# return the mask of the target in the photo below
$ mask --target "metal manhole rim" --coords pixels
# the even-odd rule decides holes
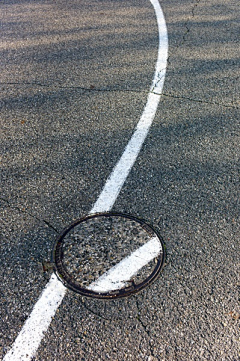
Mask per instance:
[[[146,221],[135,216],[125,213],[108,211],[110,212],[99,212],[87,215],[74,221],[60,233],[56,239],[51,254],[51,262],[53,266],[53,269],[58,278],[63,283],[65,287],[83,296],[102,299],[113,299],[127,297],[138,292],[147,286],[155,280],[164,266],[165,256],[165,246],[162,237],[156,229]],[[78,283],[72,280],[72,278],[64,268],[62,261],[62,251],[61,246],[64,241],[64,237],[76,226],[91,219],[97,218],[99,217],[120,217],[132,220],[136,222],[149,234],[154,234],[158,239],[161,245],[161,251],[157,258],[157,264],[149,276],[141,282],[136,285],[133,281],[131,286],[124,287],[124,288],[101,293],[80,287]]]

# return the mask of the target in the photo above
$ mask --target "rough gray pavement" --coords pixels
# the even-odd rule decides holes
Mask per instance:
[[[142,292],[127,299],[111,301],[90,300],[69,291],[58,310],[33,360],[65,361],[70,360],[169,360],[190,361],[195,360],[240,361],[240,328],[239,166],[240,143],[239,138],[239,2],[235,0],[165,0],[160,2],[166,18],[169,38],[169,59],[163,94],[153,125],[136,162],[112,210],[133,214],[145,219],[156,227],[164,238],[167,251],[166,265],[159,278]],[[0,311],[0,357],[4,356],[12,344],[50,277],[40,271],[39,262],[49,259],[51,248],[58,233],[72,221],[87,214],[96,200],[109,174],[122,153],[143,111],[154,72],[158,44],[157,23],[150,1],[62,1],[6,0],[0,4],[1,32],[0,95],[1,147],[1,230],[0,253],[1,270]]]

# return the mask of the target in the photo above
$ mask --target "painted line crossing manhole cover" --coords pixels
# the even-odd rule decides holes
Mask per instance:
[[[52,254],[52,262],[57,275],[67,288],[83,295],[98,298],[115,298],[128,296],[139,291],[155,279],[159,273],[163,265],[164,259],[164,249],[161,236],[149,225],[144,221],[132,216],[119,213],[107,212],[109,213],[100,213],[87,216],[74,222],[66,229],[62,233],[55,242]]]

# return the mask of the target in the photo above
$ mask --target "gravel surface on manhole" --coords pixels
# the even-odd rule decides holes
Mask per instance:
[[[160,269],[162,264],[163,256],[163,249],[160,241],[156,240],[157,236],[153,229],[144,222],[130,216],[124,216],[120,214],[108,214],[91,215],[74,223],[67,229],[63,233],[57,241],[54,248],[53,255],[57,273],[66,284],[78,292],[76,289],[80,289],[79,293],[84,293],[81,290],[91,290],[100,293],[113,292],[118,289],[132,287],[134,288],[156,273],[156,269]],[[106,275],[109,270],[112,270],[132,255],[136,257],[126,264],[123,264],[125,268],[120,270],[120,273],[130,274],[129,278],[123,276],[122,281],[118,279],[111,279],[111,288],[101,289],[92,288],[94,283],[99,280],[102,275]],[[156,242],[158,251],[144,263],[140,258],[144,259],[146,254],[135,252],[141,249],[152,240]],[[131,269],[133,262],[141,264],[141,266],[135,266],[133,273]],[[160,262],[159,258],[161,252]]]

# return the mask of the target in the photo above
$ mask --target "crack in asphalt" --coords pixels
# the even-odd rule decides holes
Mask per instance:
[[[190,31],[190,27],[188,25],[191,20],[195,17],[195,11],[201,0],[197,0],[195,1],[197,2],[193,1],[193,6],[191,10],[190,10],[192,14],[191,18],[190,15],[183,26],[186,28],[186,29],[182,36],[182,41],[181,39],[179,43],[176,47],[176,51],[173,53],[175,54],[178,49],[187,41],[187,36],[189,35]],[[171,55],[169,55],[168,59],[168,63],[170,66],[171,62]]]
[[[193,18],[195,15],[195,10],[198,6],[201,0],[196,0],[195,4],[193,1],[192,15]]]
[[[98,317],[99,319],[109,322],[111,322],[111,320],[110,320],[106,317],[103,316],[103,314],[102,316],[100,312],[94,311],[89,307],[86,305],[84,299],[82,299],[84,298],[80,299],[81,304],[83,307],[85,309],[91,314]]]
[[[185,100],[193,102],[206,104],[213,105],[222,106],[228,108],[239,109],[239,106],[237,105],[230,104],[226,104],[219,102],[210,101],[201,99],[194,99],[196,98],[187,97],[179,95],[175,95],[170,93],[162,93],[161,95],[164,97],[168,97],[172,98]]]
[[[190,32],[190,27],[188,25],[191,19],[193,19],[195,16],[195,11],[197,8],[201,0],[197,0],[196,3],[194,0],[193,4],[192,2],[193,6],[191,10],[192,16],[188,18],[188,19],[185,23],[184,25],[186,29],[185,33],[183,35],[182,41],[179,45],[178,48],[186,42],[186,39],[188,35]]]
[[[0,86],[2,85],[8,86],[12,85],[14,86],[18,85],[19,86],[37,86],[47,88],[59,89],[76,90],[80,90],[84,92],[134,92],[141,93],[139,92],[148,93],[148,90],[128,89],[127,88],[121,89],[112,87],[112,88],[108,87],[98,88],[94,85],[90,85],[89,87],[77,86],[78,85],[72,86],[67,86],[59,85],[49,84],[38,82],[0,82]]]
[[[1,197],[0,200],[6,203],[11,209],[15,209],[19,212],[25,214],[26,214],[31,217],[37,220],[37,221],[45,223],[47,226],[53,230],[58,234],[60,233],[55,227],[50,224],[51,223],[34,215],[29,212],[20,205],[13,205],[6,199]]]
[[[84,93],[91,92],[125,92],[140,93],[144,93],[148,94],[150,92],[147,90],[132,89],[128,89],[108,88],[109,87],[103,88],[97,88],[94,86],[87,88],[88,87],[72,86],[56,86],[49,84],[44,84],[32,82],[26,83],[28,82],[18,83],[1,83],[0,81],[0,85],[17,85],[21,86],[25,85],[38,86],[49,88],[63,89],[76,90],[80,90],[84,92]],[[228,108],[239,109],[239,106],[237,105],[226,103],[210,101],[202,99],[198,99],[164,92],[160,93],[154,92],[152,89],[151,93],[163,96],[164,97],[179,99],[185,100],[193,102],[213,105],[222,106]],[[4,100],[1,101],[4,103]]]
[[[136,318],[139,323],[140,324],[147,335],[148,337],[148,341],[151,354],[151,355],[155,360],[156,356],[154,354],[153,349],[151,343],[151,336],[150,332],[147,328],[145,324],[143,322],[140,316],[140,311],[139,302],[137,298],[136,300],[136,305],[138,312],[137,316]]]

